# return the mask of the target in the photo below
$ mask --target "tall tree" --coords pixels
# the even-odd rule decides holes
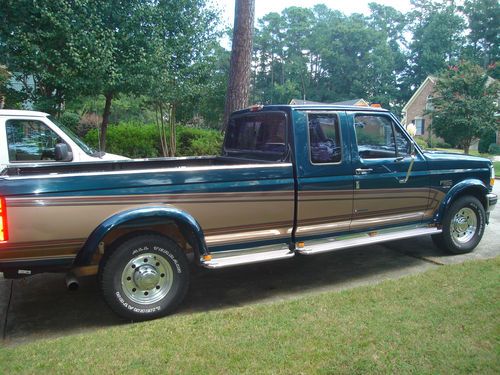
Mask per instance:
[[[477,62],[481,64],[484,68],[500,59],[500,3],[496,0],[465,0],[463,9],[468,21],[468,25],[470,32],[468,36],[473,52],[472,57],[475,57]]]
[[[414,21],[411,27],[413,34],[413,39],[410,45],[410,65],[407,72],[405,84],[410,87],[418,87],[425,79],[429,74],[436,74],[448,65],[456,63],[460,59],[462,50],[465,43],[464,31],[466,27],[465,22],[453,0],[441,3],[436,3],[431,0],[412,0],[415,9],[407,16]]]
[[[498,82],[490,78],[482,68],[469,62],[464,61],[458,65],[451,67],[440,75],[436,84],[432,115],[434,131],[437,135],[454,144],[459,144],[463,148],[465,153],[468,154],[471,143],[490,131],[499,129],[496,117],[497,109],[496,102],[500,93]]]
[[[255,4],[255,0],[235,0],[235,10],[234,27],[232,43],[232,50],[230,64],[230,72],[225,104],[224,117],[223,127],[226,129],[230,113],[236,110],[244,108],[248,105],[250,86],[251,67],[254,24]]]

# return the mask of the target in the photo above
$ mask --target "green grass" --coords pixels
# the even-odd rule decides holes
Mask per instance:
[[[63,338],[42,340],[25,345],[0,348],[0,373],[130,373],[255,374],[283,373],[288,374],[391,373],[500,374],[500,288],[500,258],[488,261],[479,261],[450,266],[444,266],[422,274],[351,290],[313,295],[291,301],[252,305],[239,308],[173,316],[150,322],[121,326]]]
[[[464,153],[463,149],[447,148],[440,148],[434,147],[432,148],[427,148],[428,150],[439,151],[455,153],[459,153],[463,154]],[[485,158],[492,159],[494,155],[492,155],[488,153],[479,153],[479,151],[475,150],[469,150],[469,154],[473,156],[477,156]]]
[[[500,178],[500,161],[497,161],[493,162],[493,163],[495,170],[495,176]]]

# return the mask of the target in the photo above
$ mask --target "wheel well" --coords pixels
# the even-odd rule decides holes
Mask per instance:
[[[121,225],[107,233],[100,242],[99,250],[94,255],[92,263],[101,265],[104,260],[108,257],[122,244],[133,237],[151,234],[160,235],[170,239],[176,243],[184,252],[189,262],[192,263],[197,259],[196,254],[200,253],[196,241],[193,240],[195,235],[193,230],[182,223],[171,220],[167,222],[154,224],[146,223],[140,225],[136,225],[125,224]]]
[[[465,188],[465,189],[456,194],[450,202],[450,204],[454,202],[458,199],[465,196],[472,196],[478,199],[481,203],[484,209],[486,210],[487,206],[486,195],[485,195],[480,187],[473,186],[471,187]]]

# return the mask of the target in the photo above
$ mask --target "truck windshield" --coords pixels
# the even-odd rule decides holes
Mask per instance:
[[[52,116],[47,117],[55,124],[74,142],[87,154],[91,156],[96,153],[96,151],[85,143],[75,134],[68,128],[60,122],[54,117]]]
[[[275,161],[283,160],[287,149],[286,115],[281,112],[263,112],[261,113],[249,113],[242,115],[237,115],[230,120],[225,141],[225,151],[228,153],[237,153],[242,156],[258,159],[270,160]]]

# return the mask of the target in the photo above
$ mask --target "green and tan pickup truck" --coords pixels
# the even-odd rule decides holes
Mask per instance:
[[[0,270],[7,277],[19,277],[41,272],[68,272],[68,280],[91,274],[98,274],[104,297],[112,309],[123,317],[134,320],[153,319],[173,311],[183,299],[189,286],[191,264],[210,269],[307,256],[351,247],[430,234],[437,245],[452,253],[471,252],[480,241],[497,200],[492,191],[494,171],[491,161],[482,158],[420,150],[392,113],[381,109],[344,106],[283,106],[257,106],[231,115],[221,156],[68,163],[8,164],[0,174]]]

